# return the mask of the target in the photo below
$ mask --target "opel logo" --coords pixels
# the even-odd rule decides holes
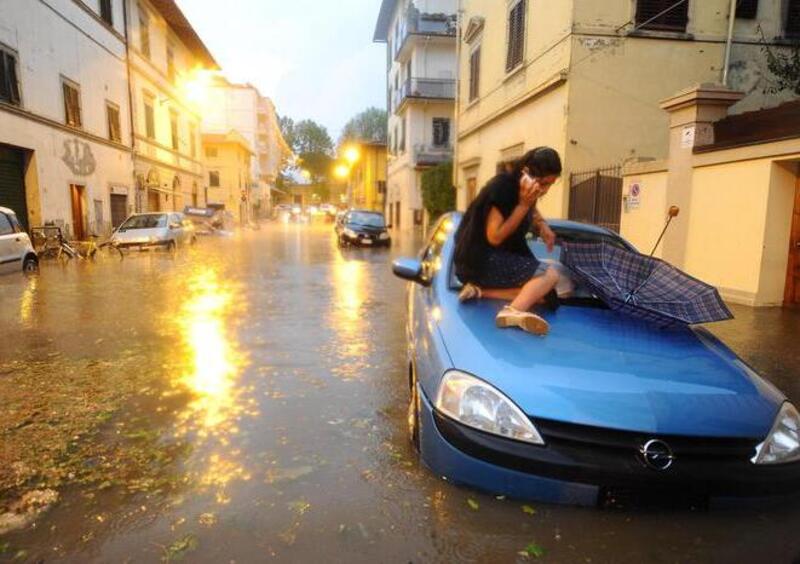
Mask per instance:
[[[648,467],[656,470],[663,471],[668,469],[673,464],[675,457],[669,446],[663,441],[657,439],[653,439],[646,442],[639,450],[643,460]]]

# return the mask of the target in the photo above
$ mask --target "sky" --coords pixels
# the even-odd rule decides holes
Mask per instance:
[[[371,106],[386,108],[385,86],[386,66],[385,45],[373,43],[372,38],[380,4],[379,0],[204,0],[176,0],[180,7],[222,68],[226,77],[235,82],[249,82],[274,101],[279,115],[287,115],[297,121],[308,118],[326,126],[331,137],[336,140],[343,125],[353,116]]]

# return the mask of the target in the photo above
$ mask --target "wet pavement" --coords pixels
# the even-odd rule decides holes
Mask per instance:
[[[179,254],[147,253],[95,263],[46,264],[37,278],[0,278],[0,379],[17,378],[16,386],[50,390],[64,378],[97,386],[85,397],[88,412],[102,396],[108,418],[91,437],[75,437],[68,451],[82,453],[81,441],[115,444],[118,450],[88,451],[82,464],[96,470],[58,477],[60,500],[28,526],[0,537],[0,560],[88,562],[145,562],[183,559],[190,562],[512,562],[532,559],[518,554],[530,545],[547,562],[791,562],[800,557],[800,509],[792,504],[706,511],[641,509],[624,511],[572,508],[495,498],[451,485],[419,466],[406,437],[404,286],[390,275],[391,257],[415,252],[421,241],[408,237],[389,250],[338,250],[329,226],[273,225],[232,239],[207,240]],[[800,357],[795,340],[800,331],[799,312],[734,308],[738,319],[713,328],[754,366],[800,403]],[[39,410],[15,433],[43,427]],[[26,451],[25,459],[52,455]]]

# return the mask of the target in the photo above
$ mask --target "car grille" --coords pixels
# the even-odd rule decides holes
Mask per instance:
[[[755,454],[755,448],[759,441],[753,439],[698,437],[651,434],[618,430],[531,418],[547,444],[559,444],[596,449],[606,449],[610,451],[622,451],[637,452],[646,441],[653,439],[660,439],[669,445],[676,457],[684,459],[729,459],[748,460]]]

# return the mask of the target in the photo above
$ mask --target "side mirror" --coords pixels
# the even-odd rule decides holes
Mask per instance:
[[[422,273],[423,271],[422,264],[419,260],[410,258],[400,258],[393,261],[392,268],[394,275],[402,279],[406,280],[426,286],[430,285],[430,281],[424,278]]]

